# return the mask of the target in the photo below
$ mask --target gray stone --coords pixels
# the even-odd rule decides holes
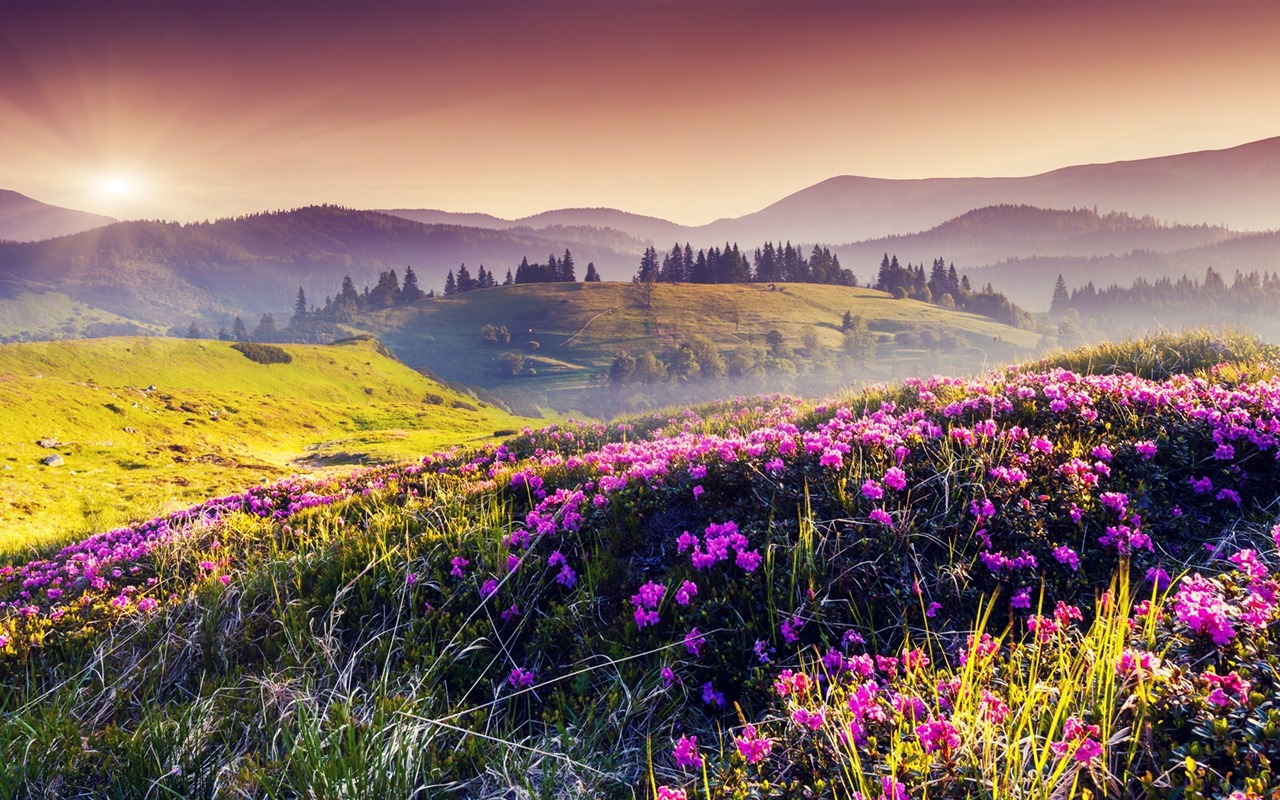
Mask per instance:
[[[64,464],[64,459],[59,455],[56,454],[45,457],[42,462],[45,466],[52,467],[60,466]]]

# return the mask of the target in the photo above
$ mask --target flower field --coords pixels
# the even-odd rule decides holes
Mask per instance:
[[[0,572],[0,796],[407,797],[905,798],[1278,797],[1280,752],[1280,526],[1280,373],[1268,352],[1246,339],[1203,335],[1088,351],[973,379],[927,379],[816,404],[775,395],[622,420],[528,430],[498,446],[438,453],[411,464],[359,471],[341,479],[282,481],[92,538]]]

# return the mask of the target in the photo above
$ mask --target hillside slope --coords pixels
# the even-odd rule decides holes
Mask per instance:
[[[48,239],[77,233],[117,222],[114,218],[46,204],[14,191],[0,189],[0,241],[6,240],[22,242]]]
[[[856,379],[885,380],[903,372],[978,368],[985,359],[1006,360],[1035,349],[1040,337],[981,317],[909,300],[893,300],[885,293],[867,289],[813,284],[787,284],[777,291],[761,284],[657,285],[648,304],[634,283],[592,283],[520,285],[479,290],[423,301],[415,307],[392,310],[360,320],[406,362],[451,380],[496,391],[506,396],[533,393],[559,408],[571,407],[577,393],[603,374],[619,352],[663,354],[696,337],[707,338],[726,355],[741,349],[766,349],[769,332],[777,330],[789,351],[804,349],[805,336],[811,334],[820,348],[835,353],[842,347],[841,318],[846,311],[862,316],[881,343],[875,361],[865,369],[840,375],[839,386]],[[893,333],[913,327],[962,335],[976,347],[939,360],[893,342]],[[522,353],[535,373],[508,378],[499,371],[496,358],[510,348]],[[508,346],[486,345],[480,337],[482,325],[506,326],[512,336]]]
[[[194,318],[214,326],[227,324],[233,314],[282,313],[291,308],[299,285],[318,303],[326,293],[336,293],[345,275],[350,275],[358,286],[375,284],[379,272],[414,266],[424,290],[443,288],[446,272],[465,262],[474,270],[483,263],[501,274],[527,256],[535,260],[571,247],[583,268],[591,260],[601,269],[632,269],[633,255],[614,252],[608,245],[560,241],[556,231],[540,236],[530,230],[504,231],[420,223],[384,214],[326,206],[311,207],[187,225],[147,221],[123,222],[72,236],[34,243],[0,243],[0,298],[24,291],[57,291],[85,304],[144,324],[184,325]]]
[[[327,346],[283,345],[293,361],[286,364],[256,364],[224,342],[121,338],[0,346],[0,551],[8,552],[171,509],[230,488],[332,464],[380,463],[492,436],[496,429],[518,429],[527,422],[447,389],[381,353],[375,342],[355,341]],[[45,466],[42,460],[55,455],[63,459],[61,466]]]
[[[810,405],[784,397],[756,398],[603,424],[555,426],[494,445],[328,480],[282,482],[207,501],[187,511],[92,538],[48,558],[0,568],[0,793],[6,796],[359,797],[596,797],[620,800],[869,798],[1188,798],[1269,797],[1276,785],[1280,636],[1280,526],[1272,528],[1280,495],[1280,383],[1274,351],[1247,340],[1204,335],[1088,351],[971,380],[939,378]]]

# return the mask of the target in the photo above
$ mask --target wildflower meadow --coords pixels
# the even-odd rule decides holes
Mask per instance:
[[[409,464],[264,485],[0,568],[0,796],[824,798],[1255,798],[1280,796],[1272,765],[1280,756],[1280,525],[1280,371],[1265,348],[1239,337],[1202,335],[1086,351],[974,378],[919,379],[817,403],[781,396],[755,397],[604,423],[573,423],[526,431],[499,444],[437,453]]]

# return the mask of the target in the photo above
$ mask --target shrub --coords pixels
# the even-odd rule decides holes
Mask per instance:
[[[274,364],[279,363],[284,364],[291,363],[292,358],[283,348],[273,345],[257,343],[247,343],[243,342],[234,344],[232,348],[240,352],[248,359],[260,364]]]

